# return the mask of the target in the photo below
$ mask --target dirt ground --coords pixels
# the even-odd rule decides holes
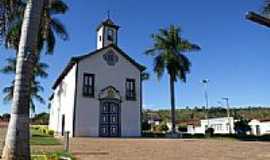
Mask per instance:
[[[270,142],[245,142],[229,139],[215,139],[211,140],[207,139],[198,140],[164,139],[115,139],[93,138],[73,138],[71,141],[71,152],[80,160],[266,160],[270,159]],[[43,151],[48,152],[62,149],[62,146],[35,146],[31,148],[37,152]],[[0,154],[2,149],[2,145],[6,129],[0,128]]]
[[[4,144],[4,140],[6,132],[6,128],[4,128],[0,126],[0,156],[2,153],[2,149]]]
[[[73,154],[81,160],[151,160],[265,160],[270,159],[270,142],[243,142],[235,140],[227,139],[215,139],[211,140],[207,139],[200,140],[162,139],[110,139],[88,138],[76,138],[71,140],[71,150]]]

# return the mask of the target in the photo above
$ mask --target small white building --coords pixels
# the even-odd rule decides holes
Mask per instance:
[[[254,135],[258,136],[263,135],[270,134],[270,120],[263,120],[259,121],[259,120],[254,119],[249,122],[249,126],[251,127],[251,134]]]
[[[51,108],[50,113],[49,128],[59,134],[63,134],[66,130],[70,132],[71,136],[114,137],[136,137],[141,135],[142,92],[142,82],[141,75],[145,68],[134,60],[117,46],[118,34],[117,34],[119,27],[113,23],[111,19],[107,19],[98,26],[97,31],[97,50],[85,55],[76,57],[72,57],[70,61],[55,82],[53,86],[53,93],[50,99]]]
[[[193,134],[205,134],[205,130],[208,128],[213,128],[214,130],[214,134],[226,134],[235,133],[234,126],[234,118],[232,117],[221,117],[219,118],[213,118],[205,119],[200,121],[200,126],[188,125],[188,133]]]

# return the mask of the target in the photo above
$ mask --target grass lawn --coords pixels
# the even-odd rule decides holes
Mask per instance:
[[[44,155],[33,155],[31,156],[31,160],[49,160],[47,159],[52,160],[57,160],[61,158],[61,157],[70,158],[72,159],[70,160],[75,160],[75,159],[70,153],[62,152],[53,152],[55,153],[51,153]]]
[[[59,145],[61,144],[58,139],[55,138],[51,136],[46,135],[37,130],[33,129],[31,129],[31,134],[32,136],[30,140],[30,144],[33,145]]]
[[[61,152],[64,150],[63,143],[60,142],[62,141],[53,137],[46,136],[43,134],[37,131],[31,130],[32,135],[33,135],[30,141],[31,141],[31,153],[37,155],[50,153],[57,152]],[[0,155],[1,155],[4,143],[5,136],[6,134],[7,128],[0,127]]]

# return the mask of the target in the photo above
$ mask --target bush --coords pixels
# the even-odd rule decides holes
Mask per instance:
[[[151,128],[151,126],[147,121],[143,121],[142,124],[142,130],[145,131],[152,129]]]
[[[54,131],[52,130],[48,130],[48,135],[50,136],[54,136]]]
[[[9,121],[10,117],[10,114],[6,113],[2,115],[2,120],[5,121]]]
[[[143,132],[142,135],[142,137],[156,138],[164,138],[165,136],[165,134],[164,133],[156,132]]]
[[[44,125],[33,125],[30,127],[34,130],[38,131],[38,135],[39,134],[47,136],[53,136],[54,135],[54,131],[53,130],[49,130],[48,126]]]
[[[157,126],[157,130],[161,132],[167,132],[169,129],[166,123],[161,123],[161,124]]]
[[[178,131],[181,132],[187,132],[187,126],[178,126]]]
[[[181,137],[186,138],[205,138],[205,135],[203,134],[196,134],[192,135],[192,134],[185,133],[181,135],[183,136]]]
[[[31,119],[31,124],[40,125],[48,125],[49,119],[49,114],[47,113],[42,113],[38,114],[34,117]]]
[[[214,133],[214,129],[212,128],[207,128],[205,132],[205,136],[208,137],[213,137]]]
[[[235,122],[234,128],[237,134],[240,135],[246,135],[246,132],[251,131],[251,127],[248,125],[248,121],[244,119],[240,119],[242,120]]]

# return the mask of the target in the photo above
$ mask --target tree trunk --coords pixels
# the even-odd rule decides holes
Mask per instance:
[[[175,82],[171,76],[170,77],[170,88],[171,104],[171,113],[172,129],[172,133],[176,133],[176,126],[175,122],[176,124],[175,111],[175,99],[174,86],[174,82]]]
[[[35,64],[38,57],[36,50],[37,46],[37,40],[40,22],[40,18],[43,5],[43,0],[28,0],[26,10],[25,10],[19,47],[17,58],[16,67],[16,72],[14,90],[14,94],[12,103],[11,116],[5,141],[5,145],[3,151],[3,160],[30,160],[30,155],[29,132],[29,104],[31,84],[33,71],[33,67]]]

